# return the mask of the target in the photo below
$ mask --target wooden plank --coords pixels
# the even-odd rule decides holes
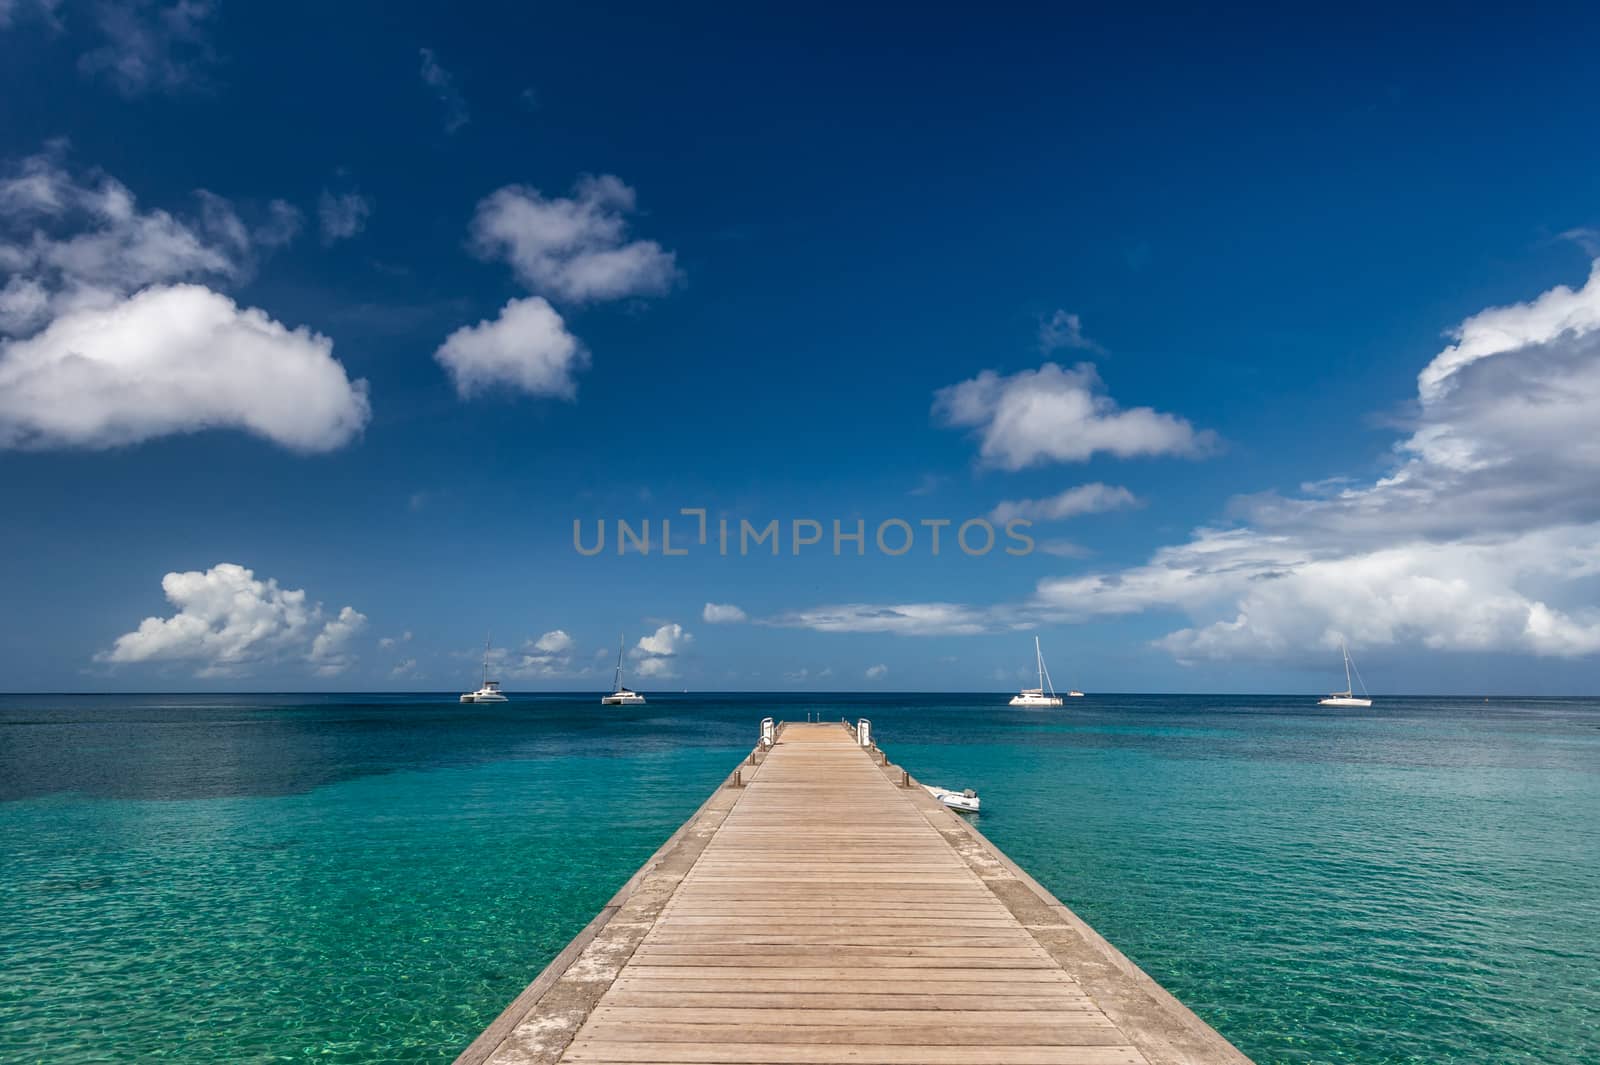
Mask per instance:
[[[996,1045],[1065,1047],[1119,1045],[1125,1042],[1124,1035],[1101,1016],[1071,1024],[1052,1015],[1034,1013],[1032,1022],[993,1024],[973,1021],[949,1024],[934,1022],[915,1027],[866,1024],[834,1025],[810,1022],[798,1024],[736,1024],[648,1022],[625,1018],[591,1020],[580,1037],[596,1042],[715,1045],[722,1044],[781,1044],[842,1045],[852,1047],[937,1044],[943,1046],[977,1048]]]
[[[747,1009],[759,1012],[799,1008],[810,1010],[846,1009],[872,1013],[909,1011],[929,1022],[928,1011],[943,1013],[950,1011],[1099,1011],[1088,996],[1065,989],[1021,995],[1015,993],[999,994],[876,993],[868,992],[845,993],[823,992],[791,993],[755,993],[744,987],[721,992],[667,991],[662,992],[626,990],[615,984],[606,1000],[614,1006],[648,1007],[672,1009],[701,1008]]]
[[[596,1008],[594,1015],[597,1020],[615,1023],[652,1023],[742,1025],[766,1027],[781,1025],[868,1026],[880,1028],[897,1027],[925,1029],[933,1019],[938,1025],[980,1024],[999,1025],[1015,1024],[1038,1025],[1041,1021],[1036,1010],[983,1009],[963,1008],[942,1011],[937,1018],[930,1018],[926,1010],[913,1008],[879,1009],[820,1007],[808,1004],[804,1007],[774,1008],[740,1007],[666,1007],[603,1005]],[[1095,1026],[1108,1026],[1104,1017],[1087,1009],[1075,1013],[1064,1012],[1060,1018],[1052,1018],[1050,1022]]]
[[[964,946],[945,944],[918,946],[903,946],[888,944],[767,944],[743,942],[706,943],[702,942],[681,943],[652,940],[635,951],[633,958],[704,956],[735,957],[778,957],[789,959],[816,957],[939,957],[957,959],[1024,959],[1049,961],[1048,957],[1034,945],[998,946]]]
[[[740,993],[818,993],[824,991],[839,993],[896,995],[949,993],[950,985],[900,979],[885,980],[882,973],[873,973],[867,978],[829,980],[824,985],[811,978],[795,978],[786,973],[776,972],[769,978],[716,976],[708,977],[662,976],[642,977],[625,970],[611,986],[613,990],[666,991]],[[1078,990],[1078,983],[1065,975],[1059,981],[1023,983],[1011,980],[999,981],[985,978],[988,974],[973,974],[959,985],[961,992],[976,995],[1038,996]]]
[[[687,1062],[696,1065],[832,1065],[847,1061],[855,1065],[1145,1065],[1145,1059],[1132,1046],[1076,1047],[1004,1046],[975,1047],[931,1044],[916,1046],[865,1046],[857,1048],[807,1044],[764,1044],[760,1043],[697,1045],[597,1041],[581,1039],[575,1041],[561,1060],[584,1065],[607,1063],[639,1065],[674,1065]]]
[[[1035,970],[1059,972],[1059,968],[1047,955],[1030,953],[1019,957],[993,958],[984,951],[968,954],[953,955],[946,953],[913,956],[877,953],[861,954],[845,953],[845,948],[827,948],[823,950],[792,954],[777,952],[753,954],[744,953],[724,955],[697,951],[689,953],[659,953],[645,948],[635,953],[635,964],[641,967],[696,969],[714,967],[734,968],[739,970],[794,969],[823,966],[832,963],[859,969],[870,968],[937,970],[944,972],[998,971],[1013,972]]]
[[[880,967],[864,964],[839,965],[830,967],[789,965],[777,966],[729,965],[660,965],[654,959],[638,964],[630,964],[624,970],[637,979],[681,979],[712,978],[758,980],[780,974],[783,979],[820,981],[843,980],[947,981],[959,986],[959,982],[980,972],[984,979],[995,982],[1018,983],[1067,983],[1071,979],[1058,968],[990,968],[979,970],[962,966],[922,966],[902,968],[891,975],[884,973]]]

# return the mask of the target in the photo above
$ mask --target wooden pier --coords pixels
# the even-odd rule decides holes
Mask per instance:
[[[590,1065],[696,1063],[707,1065],[1145,1065],[1249,1065],[1244,1056],[1090,929],[955,813],[950,812],[842,724],[787,724],[771,749],[759,749],[645,865],[591,923],[460,1057],[456,1065]]]

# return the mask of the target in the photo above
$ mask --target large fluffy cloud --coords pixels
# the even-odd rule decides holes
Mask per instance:
[[[460,396],[467,398],[499,388],[513,389],[534,395],[574,400],[578,389],[573,375],[587,365],[589,355],[566,328],[560,315],[541,297],[510,300],[494,319],[458,329],[435,351],[435,359],[448,370]]]
[[[348,606],[326,621],[320,604],[310,603],[304,591],[282,588],[275,579],[258,579],[251,569],[232,563],[221,563],[206,571],[171,572],[162,579],[163,592],[176,611],[171,617],[146,617],[134,631],[121,635],[98,659],[106,663],[182,662],[195,667],[199,676],[241,675],[260,665],[299,657],[325,675],[340,672],[354,662],[346,644],[365,625],[366,617]]]
[[[81,309],[62,315],[36,336],[0,345],[0,447],[111,447],[174,433],[221,427],[243,429],[299,452],[325,451],[345,444],[364,426],[369,414],[365,381],[351,382],[331,353],[331,340],[303,329],[289,329],[258,310],[240,308],[231,300],[198,285],[152,287],[110,307]]]
[[[660,293],[669,288],[678,276],[674,255],[653,241],[627,239],[626,215],[635,209],[635,191],[613,175],[582,178],[570,198],[551,198],[528,186],[509,186],[499,189],[480,203],[473,223],[473,239],[478,251],[488,257],[504,258],[532,291],[571,301],[591,301]]]
[[[1600,270],[1580,290],[1558,287],[1525,304],[1491,309],[1470,317],[1452,332],[1455,341],[1419,373],[1414,425],[1396,447],[1392,470],[1373,483],[1334,482],[1291,496],[1267,494],[1238,501],[1241,528],[1200,530],[1188,543],[1161,550],[1143,567],[1041,584],[1039,605],[1081,615],[1175,607],[1196,622],[1163,638],[1161,645],[1183,658],[1273,655],[1346,638],[1365,645],[1408,645],[1441,650],[1496,650],[1565,657],[1600,652],[1600,610],[1595,609],[1592,578],[1600,575],[1600,372]]]
[[[193,218],[141,208],[128,188],[106,174],[71,174],[62,163],[64,147],[56,145],[16,166],[0,183],[0,447],[104,447],[135,443],[157,436],[219,427],[243,429],[298,451],[314,453],[343,445],[362,429],[369,415],[365,382],[349,380],[325,336],[286,326],[196,282],[234,282],[248,274],[260,250],[286,242],[298,226],[298,211],[275,201],[253,228],[222,198],[201,191]]]
[[[1213,435],[1195,430],[1187,420],[1146,407],[1123,409],[1107,393],[1094,366],[1085,362],[1067,370],[1055,363],[1046,363],[1037,370],[1026,370],[1007,377],[985,370],[975,378],[941,389],[935,394],[934,411],[948,426],[974,429],[980,442],[980,459],[984,464],[1014,470],[1049,462],[1082,462],[1101,452],[1121,457],[1167,455],[1198,456],[1214,445]]]

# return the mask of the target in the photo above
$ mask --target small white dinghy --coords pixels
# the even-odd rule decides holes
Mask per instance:
[[[932,785],[922,785],[930,795],[948,807],[963,812],[980,812],[980,800],[975,790],[967,789],[959,792]]]

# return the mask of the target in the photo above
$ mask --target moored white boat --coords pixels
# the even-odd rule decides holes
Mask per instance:
[[[1342,692],[1335,692],[1319,700],[1318,705],[1339,708],[1366,708],[1372,706],[1372,699],[1368,695],[1363,684],[1363,697],[1358,697],[1353,694],[1352,673],[1352,660],[1345,643],[1341,638],[1341,649],[1346,670],[1347,688]],[[1359,682],[1361,678],[1357,669],[1355,679]]]
[[[483,666],[483,679],[482,686],[477,691],[463,694],[458,698],[460,703],[487,703],[508,702],[508,698],[501,692],[499,682],[489,679],[489,671],[488,656],[491,642],[486,638]]]
[[[603,706],[626,706],[645,705],[646,701],[642,695],[623,686],[622,681],[623,653],[625,637],[619,637],[619,651],[615,673],[614,685],[616,690],[612,694],[603,696],[600,701]]]
[[[967,789],[959,792],[932,785],[923,785],[924,789],[933,797],[948,807],[963,812],[980,812],[980,800],[975,790]]]
[[[1010,699],[1009,705],[1017,707],[1045,708],[1063,706],[1063,699],[1055,693],[1046,668],[1043,662],[1039,639],[1036,635],[1036,657],[1039,680],[1039,687],[1032,689],[1024,689],[1017,695]],[[1082,697],[1083,692],[1073,691],[1068,694],[1074,697]]]

